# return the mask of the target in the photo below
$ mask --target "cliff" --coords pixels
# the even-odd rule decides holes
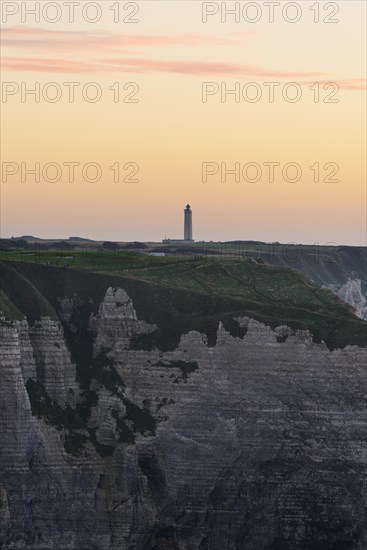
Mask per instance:
[[[309,311],[297,301],[303,280],[294,280],[292,304],[287,294],[288,313],[297,302],[303,326],[285,326],[282,306],[272,314],[253,304],[258,320],[245,313],[250,310],[231,287],[225,296],[185,291],[192,283],[189,274],[174,287],[157,287],[151,272],[149,285],[139,274],[134,280],[35,266],[5,266],[3,291],[8,305],[27,319],[2,318],[0,330],[1,402],[0,431],[0,546],[5,549],[142,550],[154,549],[207,550],[363,549],[367,542],[363,507],[366,491],[366,349],[361,335],[366,326],[326,290],[319,295],[320,304]],[[10,291],[9,276],[13,276],[13,289],[27,285],[28,295]],[[321,322],[333,316],[335,323],[326,330]],[[316,327],[313,316],[319,319],[318,335],[305,326]],[[257,291],[262,291],[259,271]],[[268,316],[269,324],[261,320],[260,316]],[[338,323],[345,325],[344,337]]]
[[[355,310],[357,316],[363,319],[367,320],[367,305],[366,292],[362,288],[362,281],[359,279],[355,279],[353,280],[348,278],[344,284],[332,283],[325,286],[334,292],[347,303],[353,306]]]
[[[329,288],[355,309],[358,316],[363,319],[367,320],[367,247],[338,246],[333,243],[324,246],[314,245],[310,246],[300,245],[291,245],[271,244],[261,247],[257,242],[248,247],[244,246],[245,250],[244,255],[248,257],[259,257],[264,261],[272,265],[287,267],[300,271],[321,287]]]

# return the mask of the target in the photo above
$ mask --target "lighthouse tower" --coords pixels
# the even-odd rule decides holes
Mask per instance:
[[[184,210],[184,240],[187,241],[192,241],[192,212],[191,208],[189,204],[187,204],[185,209]]]

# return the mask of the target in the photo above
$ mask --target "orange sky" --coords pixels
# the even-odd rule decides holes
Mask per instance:
[[[208,3],[208,10],[219,10],[203,23],[201,2],[137,2],[139,11],[129,19],[136,19],[135,23],[113,21],[112,1],[96,2],[101,12],[87,12],[90,18],[101,15],[100,21],[93,23],[84,20],[80,8],[89,2],[80,2],[72,23],[63,2],[58,2],[59,12],[40,13],[39,23],[31,14],[21,13],[20,3],[31,9],[35,2],[19,3],[19,12],[12,14],[14,2],[2,2],[2,180],[1,180],[1,236],[31,234],[46,238],[78,235],[102,240],[161,240],[165,236],[182,238],[183,207],[189,202],[193,210],[194,239],[201,240],[251,239],[300,243],[366,244],[365,3],[360,1],[320,2],[320,23],[315,22],[314,2],[298,2],[300,14],[290,7],[284,14],[290,19],[302,15],[294,24],[283,20],[282,11],[288,2],[280,2],[272,23],[265,2],[257,2],[259,21],[251,23],[242,17],[237,23],[234,15],[221,22],[220,2]],[[132,3],[120,2],[120,18],[136,12]],[[289,181],[295,177],[295,170],[284,166],[296,162],[302,173],[299,181]],[[40,181],[24,170],[40,165]],[[203,181],[203,163],[217,172]],[[237,169],[239,176],[221,173],[221,168]],[[39,103],[27,90],[40,88]],[[276,163],[273,182],[269,178],[269,163]],[[74,181],[70,181],[70,163],[76,163]],[[117,163],[120,166],[119,182],[114,181]],[[274,89],[274,102],[269,101],[269,90]],[[237,94],[224,95],[226,90],[237,90]],[[255,10],[247,12],[249,19],[256,16]],[[203,102],[203,86],[209,93]],[[52,23],[48,20],[60,16],[60,21]],[[319,92],[319,102],[314,101],[317,88]],[[314,179],[317,166],[320,181]],[[324,19],[339,19],[327,24]],[[292,102],[298,92],[300,101]],[[74,102],[69,101],[74,89]]]

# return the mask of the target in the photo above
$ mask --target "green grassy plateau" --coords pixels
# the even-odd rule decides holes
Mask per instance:
[[[366,345],[367,323],[355,317],[352,309],[329,291],[320,288],[299,272],[291,268],[271,266],[252,259],[204,258],[189,256],[168,256],[160,258],[132,252],[83,251],[62,252],[55,250],[44,253],[27,251],[27,253],[3,252],[1,266],[0,308],[8,319],[20,319],[26,317],[31,323],[45,315],[58,319],[59,298],[78,296],[85,305],[93,299],[93,306],[84,306],[79,313],[79,322],[87,323],[88,317],[92,311],[96,312],[108,286],[124,288],[132,299],[139,318],[158,325],[159,329],[150,335],[139,338],[135,343],[136,347],[171,349],[177,344],[182,333],[192,329],[207,333],[210,344],[214,343],[217,324],[220,319],[233,335],[239,335],[239,327],[232,317],[241,316],[252,317],[273,327],[285,324],[295,329],[310,329],[316,341],[324,340],[330,348],[342,347],[348,344]]]

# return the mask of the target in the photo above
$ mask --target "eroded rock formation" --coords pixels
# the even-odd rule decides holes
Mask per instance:
[[[139,336],[153,334],[158,326],[139,317],[126,290],[110,287],[96,312],[88,313],[85,324],[74,323],[81,311],[88,311],[81,298],[60,296],[58,313],[63,323],[44,317],[29,327],[27,321],[9,323],[2,320],[0,339],[1,380],[0,453],[0,546],[5,549],[141,550],[156,549],[203,550],[337,550],[366,548],[367,538],[363,505],[366,492],[366,348],[351,346],[330,351],[324,343],[315,343],[308,331],[293,331],[283,325],[274,330],[248,317],[236,318],[242,337],[233,337],[219,322],[215,345],[208,345],[207,334],[192,330],[182,334],[178,345],[169,351],[139,347]]]
[[[337,283],[326,285],[326,288],[328,288],[334,292],[342,299],[347,303],[351,305],[355,308],[356,315],[363,319],[367,320],[367,300],[365,295],[363,295],[362,290],[361,279],[349,279],[345,284],[337,284]]]

